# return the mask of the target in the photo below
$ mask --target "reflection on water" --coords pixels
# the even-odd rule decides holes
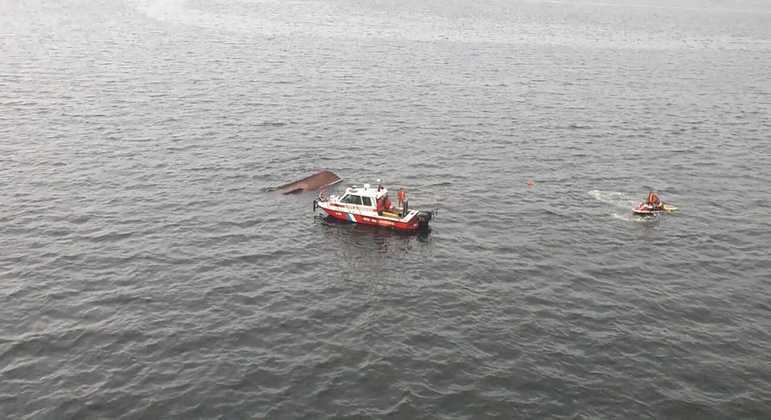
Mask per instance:
[[[319,224],[329,229],[323,229],[323,234],[326,242],[333,246],[346,249],[352,258],[359,254],[362,258],[369,259],[376,255],[397,256],[410,252],[414,246],[428,246],[431,230],[414,232],[405,232],[396,230],[341,221],[323,214],[317,214],[316,218]]]

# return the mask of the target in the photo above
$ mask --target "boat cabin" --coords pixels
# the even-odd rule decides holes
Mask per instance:
[[[344,194],[339,197],[336,201],[341,204],[349,204],[358,206],[362,206],[368,210],[373,210],[379,212],[392,209],[393,206],[388,196],[388,190],[384,187],[380,186],[376,188],[372,188],[369,184],[364,184],[364,187],[353,186],[346,189]]]

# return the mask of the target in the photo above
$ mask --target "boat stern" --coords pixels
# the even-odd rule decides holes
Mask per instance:
[[[428,230],[429,226],[429,222],[433,219],[434,213],[433,211],[419,211],[416,217],[417,217],[418,230]]]

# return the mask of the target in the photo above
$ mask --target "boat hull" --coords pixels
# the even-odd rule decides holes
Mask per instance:
[[[337,175],[330,171],[325,170],[297,181],[286,184],[275,188],[275,189],[284,194],[293,194],[297,193],[317,190],[331,186],[342,181]]]
[[[328,216],[337,220],[347,222],[365,225],[382,227],[401,231],[414,232],[427,227],[427,223],[422,223],[418,217],[414,217],[407,221],[384,217],[380,217],[358,214],[334,209],[327,206],[319,206]]]

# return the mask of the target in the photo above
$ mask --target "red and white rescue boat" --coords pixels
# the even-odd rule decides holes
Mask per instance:
[[[325,211],[330,217],[338,220],[367,225],[379,226],[404,231],[410,231],[427,230],[430,221],[434,215],[433,211],[410,210],[407,203],[406,194],[400,189],[399,194],[399,199],[402,209],[394,208],[388,196],[388,190],[380,185],[374,188],[365,183],[362,188],[355,186],[347,188],[342,195],[332,195],[328,197],[321,195],[314,202],[314,210],[318,207]]]

